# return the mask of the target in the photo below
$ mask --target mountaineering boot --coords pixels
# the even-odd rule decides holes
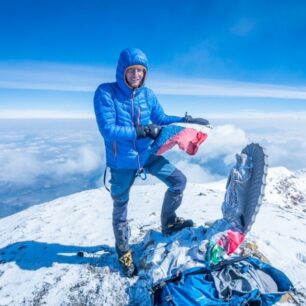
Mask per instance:
[[[120,257],[119,256],[119,261],[122,267],[124,274],[129,278],[134,276],[137,275],[137,269],[133,261],[133,258],[131,250],[129,250]]]
[[[167,236],[179,231],[184,228],[188,227],[192,227],[194,224],[194,222],[190,219],[186,220],[180,217],[175,217],[175,219],[173,223],[170,223],[163,227],[162,229],[162,233]]]

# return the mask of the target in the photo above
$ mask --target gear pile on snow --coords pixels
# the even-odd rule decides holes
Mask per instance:
[[[247,305],[271,305],[279,301],[284,294],[293,289],[293,285],[284,273],[276,269],[269,264],[249,255],[243,256],[238,252],[246,234],[250,231],[263,200],[267,171],[267,156],[264,150],[260,145],[252,143],[244,148],[241,153],[236,155],[236,164],[231,171],[226,186],[226,192],[222,208],[223,218],[214,222],[210,227],[201,226],[196,228],[187,228],[169,237],[163,236],[160,232],[150,231],[144,239],[144,251],[140,261],[141,267],[139,274],[140,278],[150,290],[143,297],[143,301],[148,301],[151,297],[153,305]]]

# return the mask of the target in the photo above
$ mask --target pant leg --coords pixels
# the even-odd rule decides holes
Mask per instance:
[[[184,188],[185,190],[187,180],[185,175],[172,164],[168,160],[162,156],[152,156],[148,161],[146,168],[147,172],[155,176],[165,183],[168,187],[164,197],[161,214],[161,224],[164,228],[168,223],[173,223],[176,217],[175,211],[180,205],[182,201]]]
[[[130,231],[127,220],[127,208],[129,199],[129,195],[130,189],[135,179],[135,171],[127,169],[111,169],[111,181],[110,179],[111,187],[111,196],[113,200],[113,212],[112,216],[113,232],[114,232],[116,249],[120,258],[121,255],[129,250],[129,241]]]

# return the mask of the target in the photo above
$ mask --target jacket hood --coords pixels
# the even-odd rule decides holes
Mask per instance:
[[[132,93],[133,89],[127,85],[126,81],[125,80],[125,72],[128,67],[136,65],[140,65],[144,67],[147,72],[148,66],[148,61],[146,56],[140,49],[134,48],[126,48],[120,54],[117,66],[116,75],[116,79],[119,86],[125,93],[129,95]],[[144,81],[141,86],[141,88],[144,84]]]

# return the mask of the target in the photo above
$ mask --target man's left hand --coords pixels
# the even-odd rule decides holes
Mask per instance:
[[[209,121],[203,118],[194,118],[191,116],[186,114],[184,120],[185,123],[190,123],[203,125],[208,126],[210,125]]]

